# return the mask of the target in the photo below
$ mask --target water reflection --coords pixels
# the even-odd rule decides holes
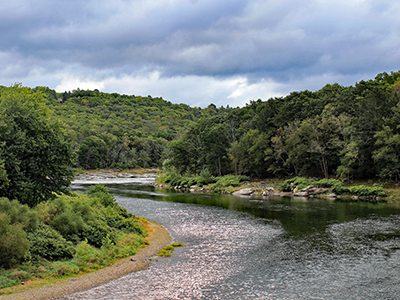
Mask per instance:
[[[400,266],[400,212],[397,206],[384,204],[344,203],[320,200],[306,201],[283,198],[277,199],[244,198],[231,196],[194,194],[167,192],[148,186],[110,185],[110,190],[116,195],[118,202],[134,213],[165,225],[176,241],[185,242],[187,247],[177,249],[174,257],[160,260],[148,270],[132,274],[108,284],[81,294],[70,295],[69,299],[300,299],[395,299],[400,293],[398,270]]]

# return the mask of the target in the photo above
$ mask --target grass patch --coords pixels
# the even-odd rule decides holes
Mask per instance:
[[[167,246],[163,249],[158,252],[158,256],[163,256],[168,257],[173,255],[173,252],[176,247],[178,247],[187,246],[183,243],[172,243],[172,244]]]

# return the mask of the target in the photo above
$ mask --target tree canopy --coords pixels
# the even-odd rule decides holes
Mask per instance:
[[[74,156],[70,144],[64,140],[62,126],[59,120],[55,118],[52,111],[47,107],[44,95],[39,92],[34,92],[30,89],[17,84],[10,88],[1,88],[0,93],[0,147],[1,177],[0,195],[12,199],[16,199],[23,203],[31,206],[54,197],[54,193],[65,192],[73,177],[72,165]]]

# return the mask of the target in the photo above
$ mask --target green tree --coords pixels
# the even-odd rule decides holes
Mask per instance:
[[[83,167],[87,169],[101,168],[105,166],[106,156],[107,158],[107,145],[104,140],[96,136],[87,136],[80,145],[78,154],[79,154],[78,158],[79,164]]]
[[[0,187],[0,196],[4,196],[10,199],[17,199],[22,203],[32,206],[40,202],[54,197],[54,193],[65,193],[74,175],[71,168],[74,157],[71,147],[63,138],[62,125],[59,120],[52,116],[52,112],[46,106],[45,98],[41,92],[34,92],[30,89],[24,88],[17,84],[10,88],[0,88],[0,159],[3,163],[1,174],[1,178],[7,182]]]
[[[379,171],[380,171],[379,175],[383,178],[389,179],[393,179],[397,181],[400,179],[400,125],[400,102],[397,106],[392,109],[393,113],[392,117],[386,120],[386,125],[383,126],[382,129],[375,134],[376,142],[377,149],[373,153],[373,157],[374,161],[378,164]]]

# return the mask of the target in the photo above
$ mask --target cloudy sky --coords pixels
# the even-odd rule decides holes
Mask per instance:
[[[15,0],[2,3],[0,10],[0,85],[9,86],[17,81],[26,86],[47,86],[59,92],[80,88],[127,94],[160,96],[172,102],[204,107],[211,103],[220,106],[242,106],[252,100],[283,96],[295,90],[318,90],[328,83],[338,83],[347,87],[362,79],[373,79],[377,73],[400,70],[400,2],[396,0],[246,0],[35,0]]]

